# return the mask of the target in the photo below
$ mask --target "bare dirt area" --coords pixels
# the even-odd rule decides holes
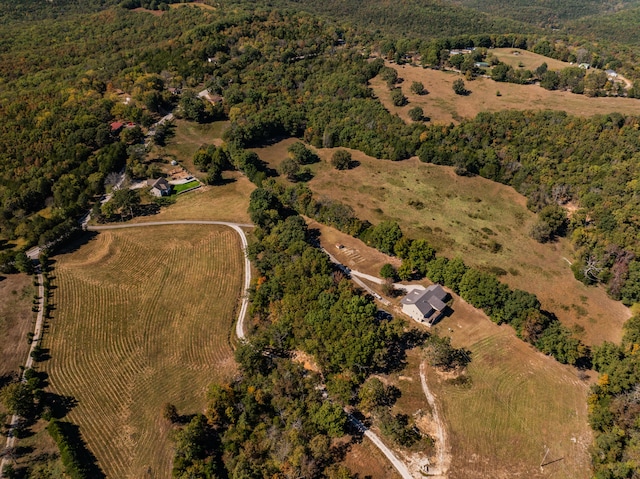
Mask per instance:
[[[358,442],[351,444],[344,460],[343,464],[356,474],[363,478],[380,479],[400,479],[400,475],[386,458],[366,437],[362,442]]]
[[[0,276],[0,313],[0,354],[0,377],[19,371],[19,367],[25,363],[29,349],[27,334],[33,330],[35,314],[31,309],[34,296],[36,289],[33,285],[34,278],[24,274],[13,274],[15,275]]]
[[[55,258],[54,318],[42,344],[51,351],[52,359],[44,363],[53,392],[74,397],[79,403],[69,414],[69,420],[79,425],[88,446],[109,478],[142,477],[170,478],[174,444],[170,441],[171,425],[162,416],[163,404],[175,404],[182,415],[203,411],[208,385],[215,381],[228,381],[237,371],[230,344],[242,289],[243,257],[239,238],[234,230],[221,226],[175,225],[107,231],[93,235]]]
[[[352,269],[367,274],[378,276],[381,268],[384,264],[389,263],[397,267],[401,264],[399,258],[392,258],[365,244],[361,241],[337,230],[319,223],[313,220],[307,219],[307,223],[310,229],[316,229],[321,232],[320,241],[322,246],[342,264]]]
[[[467,118],[472,118],[481,112],[495,112],[503,110],[561,110],[577,116],[590,116],[615,112],[630,115],[640,115],[640,103],[637,99],[609,97],[593,98],[562,91],[548,91],[537,85],[520,85],[508,83],[499,83],[487,78],[478,78],[472,81],[465,81],[466,88],[472,93],[466,96],[456,95],[452,88],[453,82],[464,76],[454,71],[437,71],[416,66],[386,63],[386,65],[397,70],[399,76],[405,80],[399,86],[408,100],[408,104],[399,108],[392,104],[389,88],[379,76],[371,80],[370,85],[376,95],[389,111],[397,114],[409,124],[408,110],[416,106],[422,107],[425,115],[431,122],[444,124],[455,123]],[[425,95],[416,95],[409,90],[413,81],[421,81],[429,93]]]

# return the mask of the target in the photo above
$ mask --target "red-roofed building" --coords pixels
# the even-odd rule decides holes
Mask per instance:
[[[111,123],[111,130],[113,133],[117,133],[118,132],[123,128],[124,124],[125,123],[118,121],[116,121]]]

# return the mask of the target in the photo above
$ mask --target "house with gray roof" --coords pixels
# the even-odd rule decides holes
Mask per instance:
[[[151,187],[151,192],[155,197],[168,196],[171,192],[171,185],[163,178],[156,179],[149,179],[148,183]]]
[[[418,322],[425,323],[429,326],[433,325],[441,316],[443,312],[447,307],[446,302],[449,295],[439,284],[434,284],[423,290],[414,289],[401,300],[402,308],[403,312]]]

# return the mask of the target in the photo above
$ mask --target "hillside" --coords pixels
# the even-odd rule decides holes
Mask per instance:
[[[435,0],[409,0],[395,3],[382,0],[370,0],[363,2],[356,0],[329,0],[321,2],[310,0],[279,0],[275,3],[292,8],[301,9],[335,19],[345,20],[369,29],[377,29],[386,34],[397,36],[432,38],[447,36],[499,33],[531,33],[537,31],[537,27],[499,16],[480,13],[476,10]]]
[[[566,21],[588,16],[600,15],[625,9],[638,4],[637,0],[612,1],[608,0],[563,0],[559,1],[545,0],[534,2],[526,0],[445,0],[446,4],[459,5],[477,10],[491,15],[509,18],[522,22],[544,27],[549,26],[559,27]]]

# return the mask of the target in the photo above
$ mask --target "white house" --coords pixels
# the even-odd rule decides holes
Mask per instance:
[[[158,197],[170,195],[171,191],[171,185],[164,178],[160,178],[155,180],[152,179],[148,180],[148,183],[151,187],[151,192],[154,196]]]
[[[402,307],[402,311],[416,321],[421,323],[425,323],[429,326],[433,325],[440,317],[446,306],[446,300],[449,294],[438,284],[434,284],[423,290],[413,289],[407,296],[401,300]]]

